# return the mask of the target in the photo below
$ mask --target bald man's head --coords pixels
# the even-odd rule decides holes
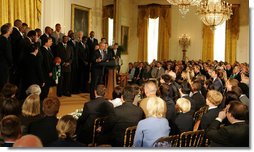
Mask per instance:
[[[156,83],[152,81],[149,81],[145,83],[144,90],[147,97],[151,96],[152,95],[156,95],[157,89]]]
[[[14,143],[13,147],[43,147],[41,140],[36,136],[32,135],[27,135],[23,136]]]

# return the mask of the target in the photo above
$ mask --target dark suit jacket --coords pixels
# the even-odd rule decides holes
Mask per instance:
[[[33,122],[28,128],[28,134],[32,134],[38,136],[41,140],[43,144],[43,146],[47,146],[52,142],[58,139],[58,134],[56,128],[56,127],[58,120],[55,116],[45,116],[45,117]]]
[[[112,103],[111,103],[103,98],[104,97],[99,97],[95,99],[88,102],[84,104],[84,106],[82,114],[79,118],[77,124],[77,140],[80,142],[88,144],[92,142],[93,128],[94,120],[99,117],[107,116],[113,113],[113,107]]]
[[[56,48],[57,44],[56,46],[56,41],[54,37],[50,36],[48,37],[52,38],[52,41],[53,43],[51,47],[52,53],[54,56],[55,58],[56,56]],[[40,36],[41,41],[41,45],[42,47],[45,43],[45,40],[48,36],[44,33],[44,34]]]
[[[200,92],[196,92],[195,95],[194,93],[192,97],[191,97],[194,101],[195,107],[195,111],[199,110],[200,108],[206,105],[206,102],[204,97],[201,93],[200,95]]]
[[[110,50],[113,56],[113,57],[117,58],[117,57],[121,58],[121,52],[118,48],[116,52],[116,54],[113,49],[112,47]]]
[[[110,115],[110,116],[107,122],[105,122],[105,124],[102,128],[104,129],[101,131],[109,133],[112,135],[112,142],[111,142],[114,147],[122,147],[124,143],[124,136],[126,128],[133,126],[137,126],[138,122],[145,117],[144,114],[143,110],[130,102],[126,102],[119,106],[114,109],[114,114]]]
[[[214,86],[215,90],[219,91],[219,92],[223,93],[223,85],[221,80],[219,79],[221,78],[216,78],[213,82],[212,86]]]
[[[204,114],[202,118],[200,123],[200,127],[199,127],[202,131],[202,129],[206,130],[212,122],[218,115],[220,111],[220,109],[218,108],[213,108],[215,109],[211,109],[207,111],[208,112]]]
[[[13,30],[11,35],[10,36],[12,48],[12,52],[13,58],[14,63],[17,63],[18,61],[18,59],[20,52],[19,44],[20,42],[23,38],[19,31],[18,30],[18,29],[13,27]]]
[[[34,84],[38,84],[40,87],[44,81],[43,74],[42,70],[41,65],[39,62],[38,58],[32,54],[27,54],[24,58],[22,62],[22,74],[21,78],[22,82],[24,88],[22,89],[27,89],[30,85]]]
[[[211,142],[211,147],[249,147],[249,125],[244,122],[235,123],[230,125],[226,126],[220,128],[220,122],[216,120],[213,120],[213,121],[207,130],[207,136],[208,138]]]
[[[92,53],[95,49],[95,47],[98,43],[98,41],[95,37],[93,43],[92,40],[91,41],[90,36],[87,40],[87,44],[90,50],[89,55],[90,53],[90,57],[92,57]]]
[[[61,59],[62,71],[65,72],[71,72],[71,67],[73,56],[73,48],[69,45],[67,43],[66,49],[63,44],[64,43],[58,43],[57,48],[57,57],[60,57]],[[67,66],[65,66],[64,63],[71,63]]]
[[[59,139],[55,141],[50,144],[49,143],[49,147],[85,147],[86,145],[73,140],[69,138],[65,139]]]
[[[0,69],[1,75],[7,74],[5,73],[8,72],[10,67],[11,67],[13,62],[12,53],[12,49],[10,41],[5,37],[1,35],[0,36]]]
[[[89,53],[89,49],[87,44],[82,44],[84,43],[79,42],[78,44],[77,42],[78,55],[78,59],[79,65],[82,64],[88,65],[89,59],[90,61],[89,56],[90,58]],[[85,45],[85,47],[83,46]]]
[[[178,113],[176,116],[175,123],[177,127],[178,133],[181,133],[187,131],[192,131],[193,129],[193,120],[192,115],[191,115],[187,113]]]
[[[144,66],[141,70],[138,66],[135,70],[134,79],[137,79],[138,75],[140,79],[142,79],[144,71],[144,69],[145,71]]]
[[[54,57],[52,53],[51,54],[51,50],[46,49],[45,47],[41,47],[40,50],[42,54],[43,58],[42,68],[43,74],[45,79],[49,79],[49,73],[52,73],[54,64]]]

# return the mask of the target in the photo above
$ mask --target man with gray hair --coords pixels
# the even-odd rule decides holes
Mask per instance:
[[[149,81],[145,83],[144,88],[145,94],[146,96],[147,97],[142,100],[141,101],[139,106],[143,109],[144,112],[146,117],[148,116],[147,105],[147,103],[150,97],[156,97],[157,87],[156,83],[153,81]],[[166,102],[164,102],[165,106],[164,106],[165,108],[165,112],[167,109]]]

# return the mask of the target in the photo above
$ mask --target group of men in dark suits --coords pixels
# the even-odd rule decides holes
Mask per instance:
[[[120,58],[121,54],[117,48],[119,44],[115,43],[112,49],[108,49],[104,47],[107,44],[100,44],[102,53],[99,52],[98,45],[98,40],[94,37],[95,33],[92,30],[89,37],[83,36],[76,41],[74,37],[74,33],[71,29],[67,36],[61,32],[61,24],[55,24],[55,31],[49,26],[45,27],[45,33],[38,37],[38,34],[34,29],[25,34],[23,28],[21,20],[17,19],[14,23],[13,29],[10,24],[6,24],[1,27],[0,48],[1,59],[0,64],[1,73],[0,80],[0,89],[8,82],[16,85],[22,89],[19,91],[18,96],[22,101],[26,97],[25,92],[27,85],[32,85],[33,81],[27,79],[33,71],[29,71],[23,74],[22,70],[27,68],[22,64],[24,60],[30,52],[32,44],[36,44],[39,48],[36,58],[41,66],[38,70],[42,75],[32,79],[38,79],[42,77],[43,82],[38,83],[42,90],[41,97],[42,100],[47,97],[50,86],[55,85],[55,81],[53,79],[55,74],[54,71],[55,65],[54,60],[57,56],[61,58],[61,74],[58,82],[57,83],[57,95],[60,96],[64,95],[70,97],[72,93],[91,92],[91,99],[95,98],[94,91],[97,85],[106,81],[104,72],[108,71],[102,66],[97,66],[99,62],[101,63]],[[91,70],[91,83],[89,89],[89,73]]]

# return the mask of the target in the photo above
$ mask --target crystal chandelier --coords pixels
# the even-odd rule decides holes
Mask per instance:
[[[222,24],[224,21],[228,20],[233,13],[232,12],[232,4],[226,3],[225,1],[221,2],[221,0],[210,0],[202,2],[201,2],[199,6],[198,7],[197,12],[201,17],[202,22],[206,25],[211,27],[212,30],[215,30],[215,26]]]
[[[185,15],[189,12],[189,6],[192,5],[197,5],[202,1],[200,0],[167,0],[170,4],[175,5],[177,5],[179,8],[180,13],[184,16]]]

